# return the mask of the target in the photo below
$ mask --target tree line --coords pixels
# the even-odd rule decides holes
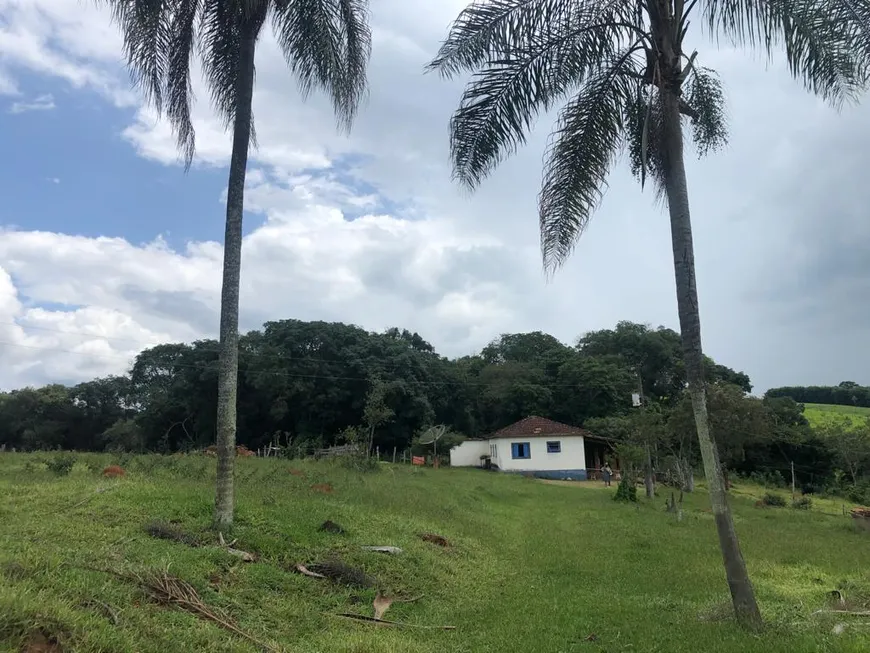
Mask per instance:
[[[799,403],[808,403],[829,404],[849,406],[870,407],[870,387],[860,385],[852,381],[844,381],[835,386],[788,386],[769,389],[765,395],[769,397],[788,397]]]
[[[533,413],[580,426],[590,419],[624,415],[630,412],[633,392],[661,404],[676,404],[684,392],[685,376],[678,334],[672,330],[621,321],[615,328],[587,333],[570,346],[543,332],[501,335],[476,354],[447,359],[419,334],[395,327],[378,334],[348,324],[286,320],[272,322],[239,338],[238,442],[254,450],[277,441],[300,449],[337,444],[349,427],[371,427],[374,445],[384,449],[409,447],[415,434],[434,424],[444,424],[455,432],[472,437],[487,434]],[[139,353],[128,374],[95,379],[69,387],[55,384],[0,393],[0,441],[10,448],[151,451],[167,453],[200,448],[214,444],[219,347],[215,340],[202,340],[191,343],[161,344]],[[744,392],[752,390],[749,377],[707,358],[707,370],[712,381],[734,384]]]
[[[473,355],[447,359],[419,334],[396,328],[378,334],[341,323],[283,320],[269,323],[240,337],[238,443],[255,450],[277,442],[290,455],[304,455],[317,448],[343,443],[354,432],[363,433],[368,444],[383,451],[411,448],[417,435],[434,424],[445,424],[457,438],[482,436],[532,414],[582,426],[611,442],[623,461],[644,463],[637,449],[650,447],[650,461],[658,477],[685,485],[701,464],[678,333],[670,329],[627,322],[582,335],[570,346],[543,332],[504,334]],[[72,386],[52,385],[0,393],[0,444],[26,450],[57,449],[171,453],[214,445],[219,346],[214,340],[165,344],[142,351],[127,374],[96,379]],[[768,484],[786,484],[793,463],[798,484],[806,492],[863,489],[870,445],[856,429],[822,433],[810,429],[799,403],[788,397],[752,398],[749,376],[706,358],[709,420],[722,462],[732,474],[749,476]],[[632,406],[633,393],[643,398],[643,409]]]

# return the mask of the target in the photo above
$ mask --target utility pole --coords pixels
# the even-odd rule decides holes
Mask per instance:
[[[796,499],[795,478],[794,464],[792,460],[790,464],[791,468],[791,480],[792,500],[793,504]]]

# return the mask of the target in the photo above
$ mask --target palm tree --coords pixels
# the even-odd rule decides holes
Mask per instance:
[[[340,126],[349,129],[366,88],[366,69],[370,53],[371,38],[368,23],[368,0],[97,0],[107,2],[123,34],[126,58],[134,81],[144,92],[147,100],[170,120],[188,169],[195,153],[195,136],[191,118],[191,62],[197,55],[216,111],[234,132],[228,184],[221,307],[217,421],[218,466],[214,525],[227,528],[233,523],[238,356],[238,320],[244,191],[249,144],[256,145],[252,111],[256,43],[268,18],[291,72],[295,74],[304,98],[314,88],[324,89],[331,98]]]
[[[430,68],[449,78],[468,70],[474,73],[450,122],[450,140],[454,177],[473,190],[497,164],[523,144],[536,115],[564,101],[545,156],[543,182],[539,197],[539,216],[544,267],[549,274],[566,261],[603,195],[611,167],[621,152],[627,150],[632,170],[643,184],[650,178],[669,210],[682,345],[699,443],[736,618],[748,627],[760,627],[761,619],[729,509],[718,456],[708,425],[693,245],[683,147],[683,118],[688,120],[697,150],[701,156],[724,145],[727,135],[721,83],[714,72],[699,65],[696,52],[686,55],[683,44],[692,19],[697,17],[713,37],[723,37],[740,46],[760,49],[769,54],[783,49],[791,71],[810,90],[836,103],[855,95],[864,84],[863,67],[853,59],[843,27],[826,15],[825,0],[480,0],[459,13]],[[862,3],[866,0],[829,0]]]

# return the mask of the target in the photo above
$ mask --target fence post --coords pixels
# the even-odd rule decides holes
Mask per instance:
[[[396,462],[397,447],[395,446],[394,446],[392,459],[392,463],[395,464]]]

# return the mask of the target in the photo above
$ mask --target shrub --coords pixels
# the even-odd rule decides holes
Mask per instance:
[[[763,496],[762,501],[763,505],[771,507],[785,507],[787,504],[786,499],[780,495],[773,493],[767,493]]]
[[[76,462],[76,456],[69,454],[64,454],[48,459],[45,462],[48,469],[57,476],[66,476],[71,472]]]
[[[796,499],[792,502],[792,508],[800,510],[810,510],[812,503],[812,499],[809,497],[803,496]]]
[[[752,482],[767,488],[782,488],[786,487],[786,483],[785,479],[779,471],[773,470],[768,472],[756,471],[751,472],[748,476],[748,480]]]
[[[633,502],[637,502],[637,489],[629,474],[624,474],[619,484],[616,492],[613,498],[616,501]]]
[[[368,456],[363,453],[356,453],[354,454],[336,456],[334,459],[335,462],[344,468],[363,473],[378,472],[382,469],[377,459],[373,456]]]
[[[860,484],[851,486],[845,491],[845,498],[854,503],[861,504],[866,504],[870,503],[870,486],[864,482]]]

